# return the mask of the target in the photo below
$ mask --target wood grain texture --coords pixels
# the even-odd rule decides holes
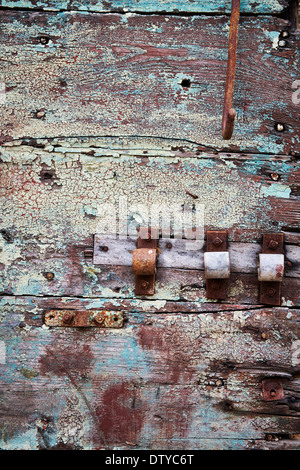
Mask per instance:
[[[130,312],[126,326],[120,330],[105,330],[85,329],[81,331],[61,328],[51,329],[38,325],[46,308],[56,303],[48,298],[33,298],[3,297],[1,303],[2,326],[1,331],[2,369],[1,424],[3,449],[100,448],[174,448],[212,449],[221,448],[273,448],[275,439],[284,439],[275,446],[299,448],[299,442],[291,440],[299,431],[299,310],[285,308],[244,310],[186,315],[178,313],[152,314],[144,311]],[[276,402],[265,402],[262,398],[261,381],[267,377],[280,377],[284,385],[284,399]],[[77,309],[86,305],[86,299],[76,299]]]
[[[291,32],[284,48],[279,45],[280,33],[289,27],[287,21],[276,17],[242,17],[240,27],[234,104],[237,114],[233,139],[225,144],[221,136],[221,126],[227,58],[229,18],[224,16],[167,17],[163,15],[138,15],[66,13],[53,13],[1,11],[1,32],[0,45],[2,52],[1,79],[5,86],[5,102],[2,106],[1,121],[2,141],[27,137],[37,138],[63,136],[150,136],[191,141],[213,148],[277,154],[300,153],[298,106],[292,102],[293,89],[292,85],[298,78],[299,35]],[[276,122],[285,125],[282,133],[275,129]],[[47,44],[41,43],[41,38],[46,38]]]
[[[70,0],[66,1],[62,0],[1,0],[0,5],[7,8],[23,8],[53,10],[76,10],[94,12],[109,12],[113,11],[124,12],[161,12],[165,13],[169,12],[180,13],[178,12],[192,13],[196,12],[201,13],[229,13],[231,9],[231,4],[230,0],[196,0],[187,2],[174,0],[127,0],[123,1],[117,0],[112,0],[108,1],[102,0]],[[288,0],[265,0],[258,2],[251,0],[241,0],[241,12],[261,14],[274,14],[282,12],[288,5]]]

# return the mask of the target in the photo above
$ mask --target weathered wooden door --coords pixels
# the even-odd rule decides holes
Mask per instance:
[[[296,3],[283,0],[244,1],[241,5],[234,102],[237,115],[232,139],[223,141],[221,127],[227,61],[230,1],[131,0],[1,1],[0,15],[1,83],[1,209],[0,220],[1,325],[0,356],[1,384],[1,449],[269,449],[299,449],[300,359],[299,317],[300,293],[300,155],[299,32],[296,21]],[[149,214],[162,215],[153,295],[136,295],[132,261],[136,229],[148,224]],[[283,234],[284,271],[279,306],[261,299],[258,262],[264,234]],[[225,299],[209,299],[204,264],[208,230],[227,232],[230,272]],[[187,235],[180,240],[174,219],[186,215],[189,230],[203,228],[204,242],[196,248]],[[169,211],[176,209],[166,236]]]

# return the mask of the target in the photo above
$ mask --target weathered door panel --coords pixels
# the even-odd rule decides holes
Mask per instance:
[[[300,340],[299,335],[300,282],[299,183],[300,126],[297,89],[299,65],[299,32],[291,15],[295,6],[285,1],[242,2],[234,105],[237,115],[232,140],[222,141],[221,128],[227,55],[230,2],[195,1],[61,2],[29,1],[21,2],[1,2],[1,118],[0,180],[1,202],[0,227],[0,366],[1,376],[0,417],[1,449],[122,449],[126,450],[155,449],[299,449]],[[196,251],[185,231],[182,239],[176,236],[176,221],[171,220],[169,235],[160,234],[154,296],[137,296],[131,262],[138,227],[147,224],[153,206],[162,211],[161,232],[168,228],[168,209],[173,208],[178,215],[188,207],[188,231],[199,223],[195,216],[199,207],[203,208],[203,239]],[[285,268],[279,308],[259,303],[258,260],[264,233],[284,233]],[[206,230],[227,230],[231,270],[226,300],[216,302],[207,297],[203,257],[206,249]],[[111,233],[120,234],[120,212],[126,201],[128,238],[111,237]],[[101,311],[112,322],[88,325],[89,313]],[[54,310],[63,326],[47,326],[47,320]],[[82,315],[82,328],[71,319]],[[107,222],[107,206],[114,216]]]
[[[290,27],[287,20],[269,16],[241,17],[235,89],[235,107],[237,114],[233,139],[225,144],[220,133],[226,71],[229,18],[225,16],[191,16],[139,15],[65,13],[2,12],[2,31],[0,43],[5,59],[2,63],[2,71],[6,87],[6,105],[1,115],[2,140],[64,136],[88,136],[111,135],[152,136],[196,142],[211,149],[229,148],[233,150],[280,154],[299,153],[299,114],[292,100],[292,83],[297,80],[299,37],[292,32],[281,48],[281,33]],[[283,132],[277,132],[277,123],[285,125]]]

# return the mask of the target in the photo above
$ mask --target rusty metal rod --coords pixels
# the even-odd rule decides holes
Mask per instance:
[[[223,140],[229,140],[231,137],[233,132],[235,116],[235,111],[232,107],[233,101],[233,95],[235,78],[237,50],[238,34],[240,11],[240,0],[232,0],[229,39],[228,52],[227,69],[226,78],[225,95],[223,112],[222,127]]]

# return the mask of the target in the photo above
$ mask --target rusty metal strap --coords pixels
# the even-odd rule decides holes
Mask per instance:
[[[236,111],[232,108],[233,102],[233,95],[235,78],[238,34],[240,11],[240,0],[232,0],[229,39],[228,51],[227,70],[226,77],[225,94],[222,124],[222,134],[224,140],[228,140],[231,138],[233,131]]]

